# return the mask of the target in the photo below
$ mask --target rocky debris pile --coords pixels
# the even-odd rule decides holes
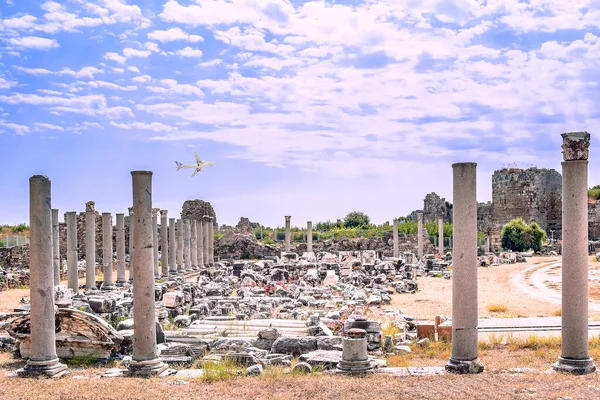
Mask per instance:
[[[277,256],[280,252],[275,246],[263,244],[257,241],[254,235],[250,232],[235,232],[230,230],[225,232],[223,236],[215,244],[215,249],[216,255],[222,259],[228,258],[239,259],[263,259],[266,257],[272,257]]]

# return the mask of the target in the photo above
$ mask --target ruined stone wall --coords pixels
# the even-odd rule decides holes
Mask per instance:
[[[440,196],[433,192],[426,195],[424,199],[424,205],[423,212],[424,222],[435,221],[442,217],[445,223],[452,223],[452,204],[446,201],[445,198],[441,198]]]
[[[590,201],[588,204],[588,232],[589,240],[600,240],[600,201]]]
[[[477,227],[478,231],[488,234],[494,231],[493,220],[493,205],[491,201],[486,203],[477,203]]]
[[[500,231],[503,225],[515,218],[523,218],[527,223],[536,222],[546,231],[554,230],[555,238],[560,237],[562,212],[562,177],[556,170],[535,168],[523,169],[510,168],[495,171],[492,177],[493,222],[495,226],[495,230]]]
[[[189,200],[185,201],[182,207],[181,218],[184,219],[189,219],[202,220],[203,215],[208,215],[213,217],[213,221],[214,231],[217,232],[218,230],[218,224],[216,214],[211,204],[202,200],[197,199],[195,200]]]

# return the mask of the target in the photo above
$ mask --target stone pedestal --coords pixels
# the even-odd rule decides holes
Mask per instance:
[[[17,376],[24,377],[36,377],[40,376],[55,377],[63,376],[68,373],[66,365],[60,363],[56,355],[55,332],[54,285],[54,273],[52,259],[52,223],[51,200],[51,182],[46,176],[36,175],[30,178],[30,320],[30,333],[31,347],[30,356],[24,368],[17,371]]]
[[[553,366],[553,370],[579,375],[593,373],[596,369],[588,351],[588,194],[588,162],[590,135],[586,132],[570,132],[563,134],[562,193],[562,312],[562,338],[561,355],[558,360]]]
[[[86,204],[85,222],[86,226],[85,232],[86,244],[86,284],[85,291],[89,292],[97,290],[95,273],[96,259],[96,248],[95,238],[96,220],[95,203],[89,200]]]
[[[124,286],[126,283],[125,252],[125,233],[124,214],[116,214],[116,239],[117,261],[117,280],[116,285],[120,287]]]
[[[399,256],[399,247],[398,226],[398,219],[394,217],[393,224],[393,257],[398,258]]]
[[[77,217],[76,212],[67,212],[65,216],[67,233],[67,265],[68,287],[73,291],[74,295],[79,293],[78,272],[78,261],[77,238]]]
[[[53,271],[54,276],[53,280],[54,286],[60,285],[60,268],[61,264],[60,257],[59,234],[59,209],[52,209],[52,241],[53,249],[52,247],[53,255]]]
[[[169,252],[168,217],[168,210],[160,210],[161,218],[161,277],[169,277]]]
[[[133,207],[128,207],[129,215],[129,242],[128,240],[129,248],[129,282],[132,283],[134,278],[133,274],[133,270],[134,256],[133,249],[134,227],[134,212]]]
[[[204,233],[204,224],[202,220],[197,220],[197,251],[198,267],[205,267],[204,256],[204,242],[208,240]]]
[[[418,231],[418,245],[417,254],[420,261],[422,260],[424,254],[423,247],[423,213],[417,213]]]
[[[176,220],[177,251],[176,255],[177,257],[176,264],[177,262],[177,270],[178,274],[183,274],[185,270],[184,263],[184,234],[183,223],[181,219]]]
[[[113,280],[113,253],[112,230],[112,213],[102,213],[102,222],[103,242],[102,246],[103,260],[103,273],[104,277],[102,287],[103,290],[114,290],[116,287]]]
[[[336,372],[339,373],[349,375],[362,375],[374,373],[372,364],[368,357],[367,348],[367,333],[365,330],[357,328],[352,328],[347,331],[342,343],[342,360],[337,364]]]
[[[291,249],[291,216],[285,216],[285,251],[290,253]]]
[[[438,252],[442,257],[444,254],[444,223],[442,218],[441,218],[439,219],[438,220]]]
[[[481,373],[484,368],[478,357],[478,336],[477,327],[478,323],[477,262],[477,212],[476,189],[476,163],[459,163],[453,165],[453,239],[452,306],[452,353],[450,359],[445,367],[448,372],[457,373]]]
[[[191,251],[190,247],[191,243],[191,224],[190,220],[184,220],[184,265],[185,271],[192,271],[191,264]]]
[[[168,248],[169,246],[169,262],[168,260],[169,268],[169,274],[177,274],[176,257],[177,246],[176,233],[175,234],[176,228],[176,222],[175,218],[170,218],[169,221]]]
[[[167,365],[162,362],[158,353],[156,337],[155,294],[155,287],[154,272],[152,268],[154,264],[154,240],[152,216],[152,173],[148,171],[132,171],[133,199],[136,216],[134,223],[135,229],[134,246],[133,250],[135,254],[133,268],[134,272],[133,301],[134,331],[132,360],[129,366],[128,375],[145,377],[159,375],[167,369]]]
[[[191,258],[191,270],[198,270],[198,259],[197,242],[198,232],[197,221],[194,219],[190,220],[191,226],[190,248]]]
[[[213,217],[209,217],[208,232],[208,262],[209,266],[215,265],[214,264],[214,228],[213,221],[214,221]]]
[[[159,244],[158,231],[158,216],[159,208],[152,208],[152,226],[153,238],[154,260],[154,275],[156,280],[160,277],[159,262],[159,257],[158,248]]]
[[[307,224],[307,252],[311,252],[313,251],[312,249],[313,245],[312,234],[313,230],[312,221],[308,221]]]

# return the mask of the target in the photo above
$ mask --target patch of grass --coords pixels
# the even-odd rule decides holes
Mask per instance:
[[[553,312],[552,315],[553,316],[562,316],[562,308],[559,308]]]
[[[403,329],[394,321],[389,321],[381,325],[382,335],[383,338],[386,335],[391,335],[392,337],[397,334],[403,333]]]
[[[508,308],[505,304],[497,304],[491,303],[493,304],[488,304],[487,307],[488,312],[505,312],[509,309]]]
[[[513,351],[521,349],[528,349],[532,350],[545,349],[547,350],[552,349],[559,349],[561,345],[561,337],[557,336],[548,337],[544,336],[531,335],[526,338],[517,338],[511,337],[507,342],[508,348]]]
[[[204,374],[202,378],[204,381],[209,383],[212,382],[220,381],[234,378],[242,375],[242,371],[239,366],[232,362],[228,361],[207,361],[203,362],[203,366]]]
[[[392,355],[387,358],[387,361],[388,367],[410,367],[411,363],[411,357],[412,359],[411,353],[404,353],[402,354],[398,354]]]

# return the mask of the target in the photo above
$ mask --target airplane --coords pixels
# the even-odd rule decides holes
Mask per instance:
[[[190,176],[194,177],[197,173],[202,171],[204,167],[209,166],[213,167],[212,166],[216,163],[212,161],[202,161],[196,152],[194,152],[195,157],[196,159],[196,163],[194,164],[185,164],[185,165],[177,161],[176,160],[177,171],[181,169],[182,168],[195,168],[195,169],[194,173]]]

